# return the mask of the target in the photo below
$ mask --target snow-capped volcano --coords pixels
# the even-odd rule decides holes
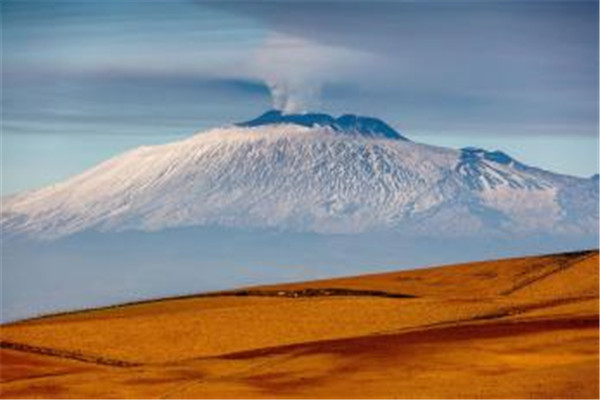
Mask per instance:
[[[337,118],[324,114],[283,114],[271,111],[251,121],[210,130],[171,144],[138,148],[111,159],[62,183],[4,199],[1,223],[4,233],[51,239],[87,230],[108,231],[138,230],[155,231],[167,228],[198,226],[222,226],[248,228],[272,228],[297,232],[346,233],[391,230],[419,236],[454,236],[477,234],[595,234],[598,229],[598,180],[559,175],[528,166],[501,152],[470,148],[459,150],[438,147],[412,142],[379,119],[347,115]]]

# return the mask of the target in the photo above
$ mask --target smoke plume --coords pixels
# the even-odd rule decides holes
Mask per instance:
[[[322,88],[325,82],[330,82],[338,79],[342,66],[351,66],[355,63],[357,55],[352,51],[334,47],[326,46],[313,42],[280,34],[272,34],[267,39],[262,47],[257,51],[254,62],[255,75],[266,83],[270,91],[274,108],[286,113],[300,113],[317,110],[320,104]]]
[[[312,82],[309,83],[301,80],[295,81],[292,79],[265,79],[271,94],[273,107],[287,114],[296,113],[303,113],[319,108],[320,92],[320,88]]]

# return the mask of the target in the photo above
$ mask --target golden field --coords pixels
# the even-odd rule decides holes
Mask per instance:
[[[598,318],[599,314],[598,251],[583,252],[493,261],[319,281],[254,287],[233,291],[157,300],[44,317],[1,326],[0,396],[4,398],[599,398]]]

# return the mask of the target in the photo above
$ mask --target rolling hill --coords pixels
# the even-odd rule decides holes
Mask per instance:
[[[1,397],[156,398],[557,398],[598,398],[598,250],[431,268],[289,284],[245,287],[237,290],[155,300],[60,314],[1,325]]]

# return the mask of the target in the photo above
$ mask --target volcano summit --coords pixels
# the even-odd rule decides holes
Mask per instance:
[[[328,128],[338,133],[368,137],[408,140],[384,122],[375,118],[346,114],[338,118],[335,118],[327,114],[319,113],[295,114],[284,114],[278,110],[270,110],[255,119],[245,122],[236,125],[243,127],[257,127],[269,125],[286,124],[298,125],[313,128]]]

